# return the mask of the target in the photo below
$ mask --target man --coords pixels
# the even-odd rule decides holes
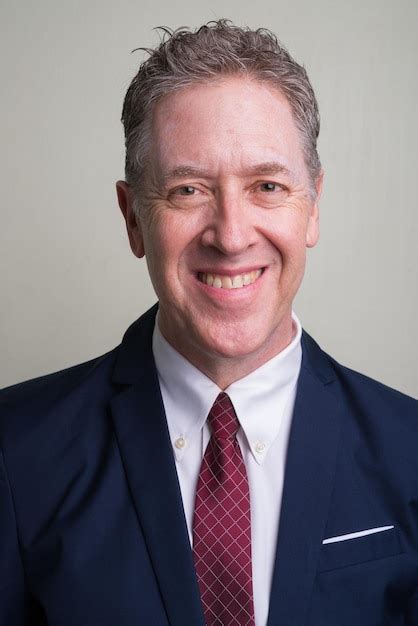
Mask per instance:
[[[126,140],[126,181],[117,182],[118,197],[134,255],[146,259],[159,304],[129,327],[119,348],[91,362],[5,390],[1,395],[0,566],[0,625],[196,626],[211,625],[351,626],[418,625],[418,426],[416,401],[335,363],[302,329],[291,307],[304,273],[305,251],[318,241],[318,206],[323,176],[316,148],[320,122],[315,97],[306,74],[268,31],[243,30],[221,20],[193,32],[182,30],[170,34],[142,65],[127,92],[123,112]]]

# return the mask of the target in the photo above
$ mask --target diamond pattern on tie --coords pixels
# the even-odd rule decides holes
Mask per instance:
[[[202,462],[197,486],[193,528],[193,549],[195,565],[206,622],[207,626],[254,626],[254,615],[252,581],[250,504],[248,481],[245,466],[236,436],[240,426],[228,394],[220,393],[209,414],[208,419],[212,434]]]

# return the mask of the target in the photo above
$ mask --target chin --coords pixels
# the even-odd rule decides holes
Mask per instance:
[[[267,342],[267,337],[263,342],[263,333],[253,328],[246,330],[239,330],[236,326],[226,332],[219,330],[212,336],[206,334],[198,339],[198,345],[205,346],[205,352],[212,355],[216,358],[235,359],[241,359],[262,351],[263,347]]]

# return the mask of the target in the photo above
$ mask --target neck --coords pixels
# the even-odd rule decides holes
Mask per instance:
[[[271,341],[267,342],[261,349],[252,353],[234,357],[206,351],[200,345],[191,345],[185,350],[182,344],[177,345],[168,338],[160,327],[160,332],[172,347],[223,390],[227,389],[231,384],[247,376],[283,351],[292,341],[296,331],[291,315],[281,326],[279,337],[271,337]]]

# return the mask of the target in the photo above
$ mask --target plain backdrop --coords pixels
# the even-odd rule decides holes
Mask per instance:
[[[321,207],[322,227],[320,245],[308,253],[307,275],[294,307],[305,328],[339,361],[416,397],[418,391],[417,276],[418,207],[417,202],[418,3],[414,0],[315,0],[262,0],[245,4],[240,0],[177,1],[121,0],[45,0],[2,1],[0,18],[1,110],[1,209],[0,252],[1,284],[0,387],[46,373],[98,356],[119,344],[125,328],[156,300],[147,275],[146,265],[131,254],[114,192],[114,181],[123,177],[124,149],[120,114],[124,94],[144,55],[131,49],[158,44],[159,38],[154,26],[195,26],[224,16],[241,25],[268,27],[275,32],[297,60],[306,66],[319,101],[322,122],[319,149],[326,175]]]

